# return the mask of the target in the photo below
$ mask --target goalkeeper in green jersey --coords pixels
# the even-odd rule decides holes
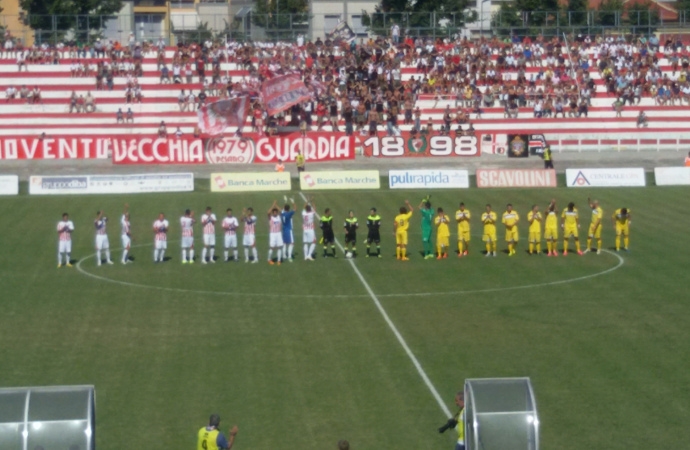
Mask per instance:
[[[423,245],[424,257],[426,259],[434,259],[434,254],[432,242],[432,224],[434,216],[434,212],[431,207],[430,196],[426,196],[421,202],[419,206],[421,217],[421,228]]]

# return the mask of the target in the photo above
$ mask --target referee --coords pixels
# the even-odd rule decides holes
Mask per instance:
[[[323,235],[322,239],[323,249],[323,254],[324,258],[329,256],[328,250],[329,243],[332,251],[332,257],[336,258],[335,239],[333,227],[333,217],[329,208],[326,208],[324,214],[320,220],[320,227],[322,230]]]
[[[218,414],[211,414],[209,421],[209,425],[200,429],[198,433],[198,441],[197,450],[230,450],[233,446],[235,438],[238,432],[238,426],[233,426],[229,431],[229,440],[219,431],[220,417]]]
[[[368,234],[366,242],[367,248],[366,253],[366,257],[372,256],[370,252],[370,248],[372,243],[376,244],[377,251],[376,256],[381,259],[380,238],[380,233],[381,217],[377,212],[376,208],[372,207],[369,215],[367,218],[367,222]]]

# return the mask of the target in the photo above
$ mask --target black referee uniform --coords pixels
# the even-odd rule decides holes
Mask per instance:
[[[327,213],[321,217],[320,222],[320,227],[322,231],[323,235],[322,239],[323,249],[323,256],[325,257],[329,256],[328,251],[329,244],[332,251],[332,256],[336,258],[335,240],[333,228],[333,216]]]
[[[370,215],[367,218],[367,222],[368,234],[366,244],[367,242],[367,250],[366,257],[371,256],[370,249],[372,243],[376,244],[377,251],[376,256],[381,257],[380,242],[380,233],[381,217],[377,213],[375,208],[372,208]]]

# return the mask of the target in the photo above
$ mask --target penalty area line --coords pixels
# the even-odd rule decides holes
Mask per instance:
[[[352,259],[348,259],[350,266],[353,270],[386,323],[409,358],[420,376],[427,387],[443,412],[450,418],[452,414],[444,402],[419,361],[410,348],[402,335],[393,322],[383,306],[355,263]],[[345,249],[336,237],[335,243],[344,254]],[[305,195],[300,191],[301,198],[306,202],[309,202]],[[316,217],[320,218],[318,213],[314,211]]]

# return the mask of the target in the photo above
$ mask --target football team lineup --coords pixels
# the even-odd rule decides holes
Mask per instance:
[[[475,294],[560,285],[588,279],[611,273],[621,267],[625,261],[618,253],[602,248],[601,235],[603,212],[597,200],[587,199],[592,211],[592,219],[588,232],[587,247],[584,252],[580,250],[578,230],[580,226],[577,208],[571,203],[561,212],[561,228],[565,237],[574,239],[577,251],[581,256],[592,247],[592,240],[596,245],[595,253],[607,255],[613,263],[586,274],[523,284],[502,286],[498,281],[489,287],[467,287],[449,290],[438,289],[419,292],[389,292],[377,294],[380,298]],[[420,236],[424,249],[418,253],[425,259],[446,259],[449,250],[448,215],[440,208],[432,208],[430,195],[420,201],[418,209],[421,214],[421,232],[409,231],[409,225],[415,209],[408,201],[394,222],[392,233],[396,241],[396,259],[410,260],[402,250],[407,248],[408,235]],[[325,208],[323,217],[316,213],[316,203],[313,197],[308,198],[299,193],[304,203],[302,214],[304,260],[313,261],[315,256],[316,238],[314,231],[317,221],[324,234],[318,243],[323,244],[324,256],[336,257],[336,245],[354,269],[355,262],[358,222],[352,211],[348,212],[343,227],[345,232],[344,245],[335,236],[330,208]],[[106,262],[111,262],[106,230],[107,219],[100,210],[94,222],[96,232],[96,252],[78,260],[76,267],[79,273],[97,280],[136,288],[226,296],[262,296],[318,298],[323,296],[306,294],[273,294],[262,292],[238,292],[234,290],[216,290],[173,287],[162,284],[137,283],[91,272],[85,269],[85,262],[94,258],[100,267],[102,251],[106,252]],[[154,247],[154,262],[167,261],[164,254],[168,242],[180,244],[183,264],[194,263],[193,227],[196,223],[194,212],[188,209],[180,219],[182,240],[168,240],[169,223],[162,214],[153,224],[154,242],[132,246],[128,206],[121,217],[122,234],[122,264],[130,264],[129,253],[133,248]],[[279,264],[282,257],[290,261],[294,258],[292,228],[292,219],[297,209],[295,199],[285,196],[282,209],[275,200],[267,212],[269,227],[269,264]],[[258,262],[257,237],[267,236],[256,233],[255,225],[258,220],[252,208],[243,209],[238,221],[229,207],[222,222],[224,237],[224,262],[238,261],[237,231],[241,222],[244,226],[243,244],[245,252],[245,262]],[[486,245],[485,256],[496,256],[497,235],[496,230],[497,215],[488,204],[481,218],[483,229],[481,234],[470,234],[470,212],[461,201],[454,217],[458,225],[457,257],[467,257],[470,237],[480,238]],[[217,219],[210,206],[200,218],[204,231],[204,246],[201,257],[202,264],[215,263],[215,225]],[[380,246],[381,238],[379,231],[382,220],[375,208],[371,208],[367,221],[366,256],[382,257]],[[520,215],[508,204],[502,216],[502,222],[506,229],[507,255],[514,256],[519,236],[516,230]],[[529,254],[541,253],[541,231],[544,218],[536,205],[527,214],[529,226]],[[557,256],[558,220],[555,198],[547,206],[546,229],[548,256]],[[630,209],[622,208],[615,211],[611,218],[616,230],[616,250],[619,249],[621,238],[627,250],[630,219]],[[436,254],[431,254],[431,224],[436,228]],[[351,294],[329,295],[336,298],[367,297],[367,294]],[[62,237],[66,229],[71,234],[70,225],[60,222],[59,233]],[[569,238],[563,241],[563,248],[567,250]],[[372,244],[376,246],[376,253],[371,253]]]

